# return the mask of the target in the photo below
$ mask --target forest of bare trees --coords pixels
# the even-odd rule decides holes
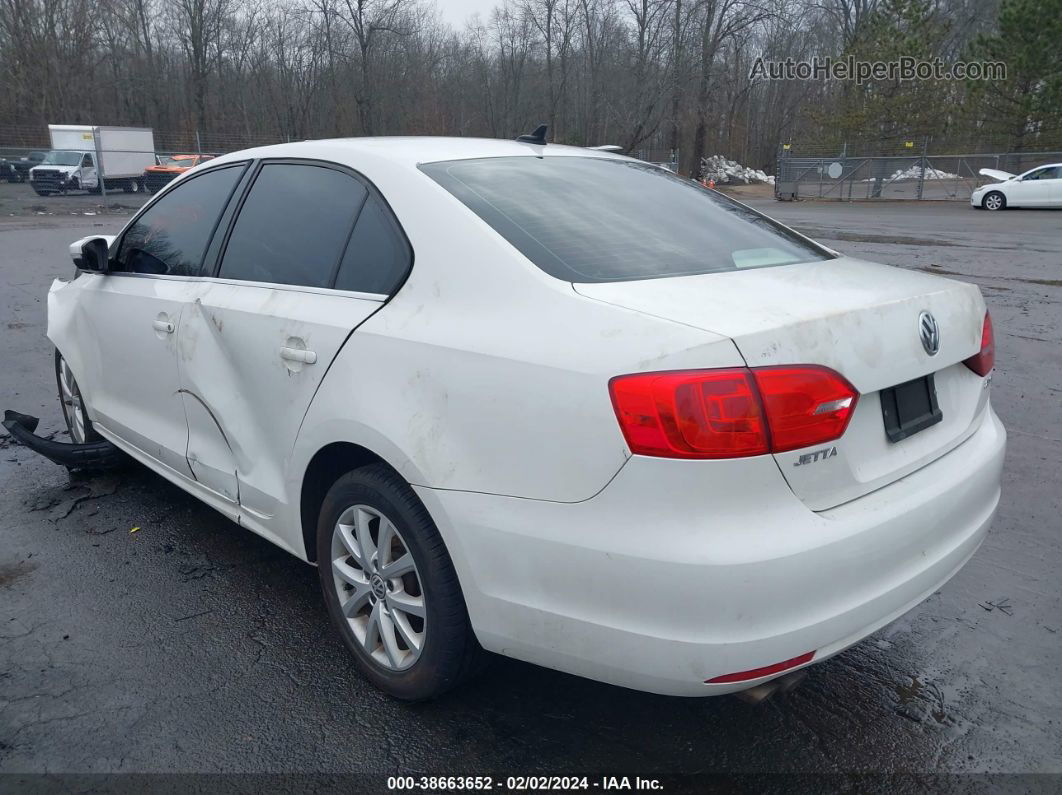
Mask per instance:
[[[502,0],[491,13],[454,30],[429,0],[0,0],[0,130],[43,135],[47,122],[150,125],[175,146],[188,146],[198,132],[207,148],[230,148],[239,143],[350,135],[443,134],[511,137],[546,121],[554,141],[585,145],[617,144],[627,149],[678,149],[686,172],[706,154],[724,154],[750,166],[769,167],[783,142],[826,148],[849,142],[883,151],[901,138],[924,137],[938,149],[1062,149],[1062,0]],[[898,57],[1005,60],[1008,80],[992,82],[847,82],[750,80],[754,60],[850,55],[866,60]]]

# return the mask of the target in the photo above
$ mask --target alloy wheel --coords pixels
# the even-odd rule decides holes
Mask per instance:
[[[78,385],[65,359],[60,358],[59,378],[62,408],[72,440],[76,443],[85,443],[87,439],[85,420],[82,401]]]
[[[420,576],[409,548],[395,524],[379,510],[363,504],[348,507],[342,512],[333,530],[331,549],[332,578],[341,610],[357,642],[371,660],[388,671],[405,671],[418,660],[424,647],[426,624],[426,604]]]
[[[984,201],[984,206],[990,210],[999,210],[1002,205],[1002,198],[997,194],[990,194]]]

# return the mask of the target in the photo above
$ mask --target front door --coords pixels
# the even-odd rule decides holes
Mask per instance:
[[[88,276],[78,302],[79,319],[84,325],[78,332],[85,364],[78,376],[93,411],[93,422],[181,475],[193,476],[186,460],[187,426],[179,382],[178,345],[182,320],[204,286],[196,277],[217,220],[244,168],[237,166],[210,171],[191,179],[151,204],[126,230],[116,244],[112,273]]]
[[[284,492],[288,461],[303,418],[331,362],[353,330],[379,308],[387,296],[351,287],[334,290],[337,274],[348,259],[355,221],[371,197],[367,185],[346,171],[319,164],[268,161],[263,163],[235,220],[215,277],[183,319],[181,334],[181,380],[189,424],[188,459],[197,479],[238,500],[242,507],[264,520],[273,515]]]
[[[1058,169],[1054,167],[1046,167],[1034,170],[1022,176],[1019,182],[1015,187],[1019,192],[1020,199],[1018,205],[1026,207],[1046,207],[1052,203],[1052,195]]]
[[[81,188],[88,190],[97,188],[98,183],[98,172],[94,160],[94,155],[89,153],[85,153],[82,158],[79,173],[79,183]]]

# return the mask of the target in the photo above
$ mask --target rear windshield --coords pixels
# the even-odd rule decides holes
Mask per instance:
[[[720,272],[830,259],[833,254],[789,231],[759,213],[656,166],[623,159],[557,156],[553,157],[509,157],[439,162],[421,165],[420,169],[453,194],[541,269],[559,279],[579,283],[621,281]]]

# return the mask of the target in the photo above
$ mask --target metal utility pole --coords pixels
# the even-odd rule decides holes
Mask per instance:
[[[923,141],[923,145],[921,155],[921,166],[919,174],[919,180],[917,190],[917,199],[922,201],[925,178],[925,173],[927,165],[927,156],[928,136],[924,136]]]
[[[107,194],[104,176],[104,170],[102,161],[101,138],[100,132],[98,127],[93,127],[92,134],[93,134],[98,186],[101,197],[105,198]]]

